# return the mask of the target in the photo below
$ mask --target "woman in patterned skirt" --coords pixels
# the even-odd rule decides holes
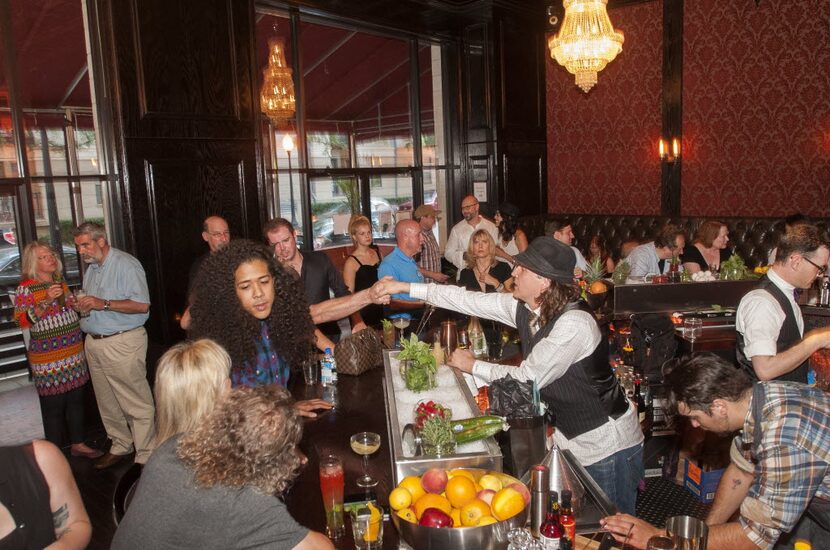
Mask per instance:
[[[31,339],[27,353],[40,403],[46,439],[59,446],[63,446],[67,425],[72,455],[98,458],[102,452],[88,447],[83,441],[83,427],[84,389],[89,379],[83,348],[83,341],[78,314],[72,308],[73,299],[62,276],[62,265],[55,251],[49,245],[35,240],[24,248],[22,264],[22,280],[16,291],[14,317],[20,328],[30,329]]]

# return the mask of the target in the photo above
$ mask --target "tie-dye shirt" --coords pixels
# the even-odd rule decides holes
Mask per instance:
[[[241,367],[234,366],[231,372],[231,379],[233,387],[243,386],[252,388],[274,384],[287,387],[290,375],[290,370],[287,364],[274,348],[271,341],[267,323],[262,321],[260,337],[256,343],[256,355],[253,361],[249,360],[244,361]]]

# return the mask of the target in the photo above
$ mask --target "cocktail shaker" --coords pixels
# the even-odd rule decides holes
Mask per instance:
[[[545,520],[547,504],[549,492],[549,468],[543,464],[537,464],[532,467],[530,471],[531,508],[530,512],[531,526],[531,535],[537,539],[540,535],[540,528]]]
[[[458,332],[456,324],[450,320],[441,322],[441,332],[440,341],[445,353],[445,357],[449,357],[454,352],[458,345]]]

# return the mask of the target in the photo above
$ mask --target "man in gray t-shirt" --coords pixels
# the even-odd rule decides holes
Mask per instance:
[[[234,488],[218,485],[207,488],[195,486],[192,473],[176,455],[176,447],[179,437],[167,439],[152,455],[144,470],[135,494],[125,515],[116,532],[111,549],[115,550],[181,548],[192,548],[224,550],[234,548],[294,548],[305,538],[310,530],[299,525],[290,515],[284,503],[277,498],[263,494],[252,487]]]

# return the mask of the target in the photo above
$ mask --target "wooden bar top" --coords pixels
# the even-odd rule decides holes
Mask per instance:
[[[363,430],[378,433],[381,438],[381,448],[369,458],[369,474],[380,482],[372,490],[381,505],[388,506],[388,495],[392,488],[392,470],[383,395],[383,368],[377,368],[358,376],[340,375],[337,386],[338,394],[338,406],[314,419],[306,419],[300,447],[309,460],[284,498],[292,517],[302,525],[316,531],[325,532],[325,515],[320,491],[319,476],[319,458],[328,454],[335,454],[343,462],[345,485],[344,494],[347,501],[351,495],[365,495],[365,490],[356,486],[356,479],[363,474],[363,458],[352,451],[350,445],[350,436]],[[295,376],[291,393],[298,400],[322,397],[322,386],[305,386],[302,376]],[[383,548],[397,548],[399,539],[397,531],[390,520],[384,521]],[[349,519],[345,513],[346,535],[334,543],[337,548],[355,549]]]

